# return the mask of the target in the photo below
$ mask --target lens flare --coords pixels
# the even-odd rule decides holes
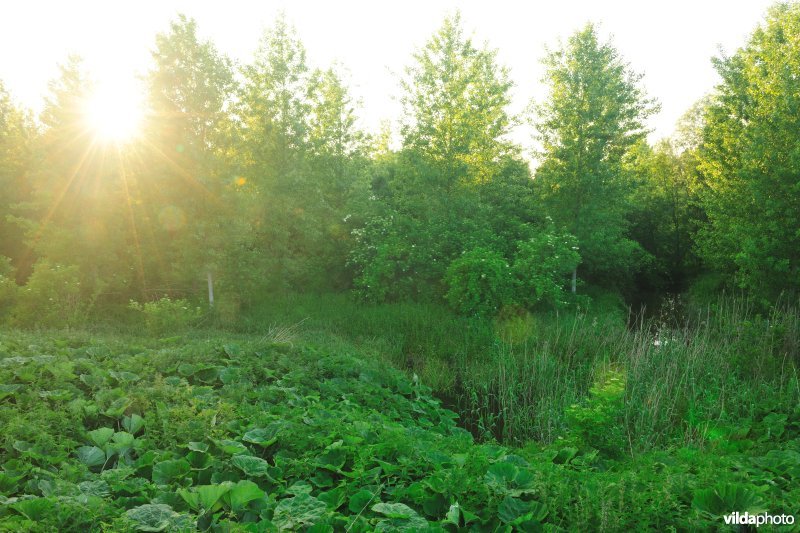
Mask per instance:
[[[100,141],[114,142],[118,143],[128,141],[135,137],[139,130],[143,115],[141,98],[134,83],[119,80],[99,84],[88,101],[86,107],[86,117],[89,127]]]

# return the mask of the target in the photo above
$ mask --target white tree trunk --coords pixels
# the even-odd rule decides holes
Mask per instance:
[[[576,292],[576,288],[577,272],[577,268],[576,268],[572,270],[571,287],[571,291],[574,295]]]

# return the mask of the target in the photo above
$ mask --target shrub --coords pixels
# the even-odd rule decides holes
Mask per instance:
[[[41,260],[34,265],[33,271],[27,283],[17,291],[17,304],[14,310],[14,321],[20,325],[53,327],[72,326],[84,323],[91,304],[91,298],[85,296],[80,279],[78,267],[53,264],[46,260]]]
[[[0,256],[0,324],[6,319],[16,302],[18,292],[18,288],[14,279],[14,270],[10,263],[10,259]]]
[[[540,304],[551,307],[560,307],[566,304],[564,286],[568,276],[580,262],[581,258],[577,250],[577,239],[569,233],[546,232],[519,244],[513,267],[513,272],[517,282],[521,302],[530,307]]]
[[[160,299],[142,304],[132,300],[129,304],[129,308],[140,312],[143,316],[145,325],[150,333],[154,335],[162,335],[170,333],[176,333],[184,331],[197,322],[204,315],[200,307],[193,307],[186,299],[171,299],[165,296]]]
[[[478,247],[464,254],[449,265],[445,277],[445,282],[448,288],[446,298],[453,308],[460,313],[484,316],[491,316],[497,313],[500,307],[511,300],[512,292],[512,283],[509,264],[499,253],[484,248]]]

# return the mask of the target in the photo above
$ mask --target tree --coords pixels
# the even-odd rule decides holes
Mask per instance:
[[[324,274],[320,278],[326,280],[324,288],[341,288],[349,284],[349,276],[346,268],[347,256],[352,245],[352,229],[358,217],[352,215],[363,206],[368,190],[367,170],[368,162],[366,153],[367,137],[357,126],[356,106],[339,72],[333,68],[313,71],[309,84],[308,144],[309,148],[308,162],[312,196],[306,198],[305,203],[322,232],[314,254],[315,270]]]
[[[688,279],[699,271],[698,259],[693,250],[695,236],[702,213],[698,206],[698,193],[696,150],[687,146],[687,140],[661,140],[652,148],[643,142],[633,150],[632,156],[627,163],[637,182],[631,197],[632,207],[628,215],[631,226],[630,234],[655,260],[639,281],[638,290],[668,290],[674,292],[685,290]]]
[[[4,191],[0,199],[0,265],[5,257],[10,259],[22,278],[30,272],[31,264],[21,264],[30,253],[24,242],[24,234],[19,225],[12,222],[9,217],[15,214],[20,204],[30,201],[32,192],[29,179],[33,161],[33,153],[36,131],[28,114],[13,102],[1,81],[0,84],[0,190]],[[0,272],[0,275],[8,275],[10,272]]]
[[[456,183],[473,183],[491,180],[502,158],[514,151],[506,138],[513,122],[505,110],[510,101],[508,70],[496,64],[496,52],[487,48],[476,48],[470,38],[464,37],[459,13],[445,19],[442,25],[421,50],[414,55],[415,63],[407,69],[407,76],[402,85],[403,91],[404,120],[402,131],[404,146],[417,152],[437,169],[439,183],[450,191]]]
[[[130,286],[133,274],[129,266],[135,263],[132,248],[128,246],[130,236],[127,218],[118,216],[125,197],[124,185],[120,178],[120,160],[116,151],[97,138],[86,117],[86,109],[92,93],[92,83],[82,68],[80,59],[72,55],[60,68],[60,76],[51,82],[41,117],[43,132],[37,138],[34,161],[30,174],[31,199],[18,207],[15,222],[24,228],[27,242],[33,254],[42,264],[32,270],[43,279],[51,279],[45,270],[74,267],[79,277],[81,298],[93,297],[104,291],[118,291]]]
[[[656,108],[651,100],[646,99],[638,83],[641,77],[630,70],[610,43],[600,43],[595,27],[590,24],[572,36],[562,48],[548,53],[544,61],[546,71],[545,80],[550,90],[549,99],[537,108],[541,163],[536,172],[535,184],[543,204],[555,223],[577,237],[586,277],[595,282],[614,283],[626,279],[636,267],[636,258],[642,254],[639,246],[628,238],[625,218],[631,183],[623,162],[627,153],[646,133],[643,122]],[[576,268],[573,272],[572,289],[575,293]]]
[[[703,184],[702,197],[709,221],[699,236],[699,251],[707,264],[731,276],[738,285],[766,298],[772,298],[782,291],[797,291],[800,287],[800,157],[800,68],[800,4],[779,4],[770,10],[764,24],[757,28],[746,45],[731,56],[717,58],[713,62],[722,79],[707,111],[699,154],[699,165]]]
[[[356,107],[340,74],[333,69],[311,71],[306,63],[306,51],[294,28],[281,15],[265,34],[252,64],[243,69],[245,82],[240,95],[239,116],[242,126],[242,170],[252,183],[251,194],[255,232],[251,246],[259,251],[261,275],[270,289],[305,288],[328,289],[346,284],[345,264],[350,235],[346,219],[350,200],[357,189],[365,190],[363,144],[365,139],[356,126]]]
[[[210,43],[199,38],[195,21],[182,15],[170,24],[169,31],[158,35],[152,55],[154,64],[146,77],[150,111],[146,124],[141,156],[146,163],[139,168],[135,185],[131,190],[137,210],[135,217],[142,227],[144,266],[147,278],[140,280],[147,300],[173,290],[182,291],[197,285],[207,277],[210,285],[214,271],[224,271],[228,248],[235,242],[237,225],[229,223],[235,210],[234,190],[237,186],[231,163],[231,127],[228,107],[235,88],[231,62]]]
[[[528,167],[518,157],[518,149],[506,139],[513,122],[507,113],[510,83],[505,69],[497,65],[494,51],[476,48],[461,29],[460,15],[445,18],[441,27],[415,56],[402,84],[404,117],[401,129],[403,148],[398,154],[381,156],[375,166],[372,185],[373,197],[364,226],[357,231],[351,263],[357,270],[355,284],[361,295],[369,299],[427,299],[445,296],[445,275],[450,264],[464,253],[478,249],[508,259],[515,249],[514,242],[528,229],[530,186]]]

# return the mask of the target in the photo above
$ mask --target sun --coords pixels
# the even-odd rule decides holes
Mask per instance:
[[[102,142],[124,143],[135,138],[139,131],[143,116],[143,108],[140,94],[134,82],[125,82],[121,80],[98,83],[87,102],[85,112],[88,126],[98,140]]]

